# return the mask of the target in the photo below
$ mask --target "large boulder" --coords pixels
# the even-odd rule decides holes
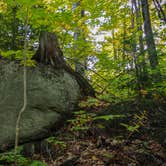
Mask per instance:
[[[65,70],[63,69],[56,69],[50,66],[42,65],[38,65],[35,67],[27,67],[27,106],[25,111],[22,115],[20,125],[20,136],[19,142],[23,143],[43,138],[48,134],[51,128],[56,128],[60,123],[64,123],[64,119],[73,111],[77,104],[79,100],[81,94],[79,85],[74,76]],[[23,67],[18,63],[11,61],[1,60],[0,63],[0,150],[2,151],[6,149],[14,144],[15,136],[15,129],[17,117],[19,112],[23,105]]]

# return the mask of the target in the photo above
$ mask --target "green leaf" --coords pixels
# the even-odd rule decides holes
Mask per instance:
[[[102,116],[97,116],[92,119],[95,120],[102,119],[107,121],[108,120],[112,120],[118,118],[124,118],[126,116],[122,115],[106,115]]]
[[[34,160],[31,164],[30,166],[46,166],[46,164],[40,161],[36,160]]]
[[[121,122],[121,126],[124,126],[128,131],[133,132],[138,131],[138,128],[141,126],[139,125],[132,126],[122,123]]]

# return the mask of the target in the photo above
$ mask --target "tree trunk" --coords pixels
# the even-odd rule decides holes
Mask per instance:
[[[148,0],[141,0],[142,8],[142,12],[144,23],[144,28],[146,40],[148,55],[149,53],[149,57],[151,68],[154,69],[157,67],[158,63],[158,59],[157,55],[156,46],[154,41],[152,29],[150,17],[149,8]]]
[[[140,78],[139,67],[137,60],[138,60],[138,57],[136,53],[136,43],[137,45],[136,39],[136,35],[134,31],[135,27],[135,22],[134,7],[134,0],[132,0],[132,4],[131,15],[132,15],[131,20],[131,26],[133,30],[132,39],[132,59],[133,57],[132,65],[132,67],[134,62],[135,68],[135,72],[137,85],[135,86],[137,86],[137,90],[140,90],[141,88]]]
[[[75,71],[79,73],[83,76],[85,76],[85,70],[87,65],[86,58],[79,58],[75,57],[75,62],[74,60],[75,66]],[[81,32],[81,30],[77,28],[76,27],[74,34],[74,40],[77,41],[79,36],[80,36]],[[76,8],[80,5],[80,1],[76,2],[73,4],[73,11],[77,9]],[[83,16],[84,18],[85,13],[84,9],[83,11],[82,9],[80,13],[82,19]],[[76,45],[74,45],[74,49],[76,50],[78,49]]]
[[[145,56],[144,48],[143,37],[142,23],[140,9],[140,2],[136,0],[132,0],[132,4],[134,9],[133,9],[135,12],[136,21],[137,31],[139,33],[138,37],[139,43],[139,52],[137,58],[137,62],[136,60],[137,64],[136,64],[137,66],[137,75],[139,78],[140,87],[143,88],[144,88],[146,82],[148,78],[148,75],[146,67]],[[140,61],[139,59],[140,57]]]
[[[15,50],[16,50],[16,18],[17,10],[17,6],[15,6],[12,8],[13,20],[12,33],[12,49]]]
[[[162,10],[162,6],[161,6],[159,1],[157,0],[153,0],[154,5],[158,13],[159,18],[164,21],[165,25],[166,23],[166,16],[163,9]]]
[[[58,40],[56,35],[52,33],[46,32],[41,32],[39,40],[39,47],[36,53],[33,58],[35,60],[40,63],[48,65],[51,65],[55,67],[60,69],[61,67],[62,69],[65,64],[65,60],[64,62],[63,54],[59,46]]]
[[[111,32],[112,32],[112,40],[113,40],[112,44],[113,50],[113,54],[114,60],[117,60],[117,51],[115,45],[115,41],[114,43],[115,39],[115,29],[113,28]]]
[[[125,14],[124,16],[123,20],[124,18],[123,25],[123,48],[122,57],[124,61],[126,57],[126,27]]]
[[[40,40],[39,47],[36,53],[32,59],[36,60],[38,62],[46,65],[50,65],[57,69],[63,69],[67,71],[69,73],[74,76],[78,83],[80,87],[82,94],[86,96],[88,95],[93,96],[95,95],[95,93],[92,87],[88,82],[80,73],[76,72],[68,65],[67,65],[65,60],[64,59],[63,53],[60,48],[57,37],[54,33],[46,32],[42,32],[40,36]]]

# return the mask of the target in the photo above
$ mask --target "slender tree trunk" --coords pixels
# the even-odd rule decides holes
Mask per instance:
[[[15,165],[17,165],[17,150],[19,142],[20,126],[20,122],[22,115],[26,108],[27,104],[27,71],[26,67],[27,59],[27,51],[28,43],[27,39],[28,27],[28,8],[27,11],[27,15],[25,19],[25,29],[24,44],[24,48],[23,52],[24,60],[23,75],[23,90],[24,88],[23,95],[23,105],[18,115],[16,123],[15,139]]]
[[[126,27],[125,16],[124,16],[123,29],[123,61],[125,59],[126,45]]]
[[[85,60],[80,60],[82,61],[80,64],[79,60],[80,61],[78,58],[75,58],[74,62],[75,60],[75,71],[82,75],[83,77],[85,74],[86,62],[86,58]],[[79,36],[81,32],[81,31],[76,28],[74,34],[74,40],[77,41]],[[80,1],[79,1],[75,3],[73,5],[73,11],[80,5]],[[83,10],[82,9],[80,13],[81,17],[84,17],[85,11]],[[74,46],[74,49],[77,50],[77,46]],[[81,65],[82,64],[84,65]]]
[[[159,1],[157,0],[153,0],[154,5],[158,13],[159,18],[164,21],[165,24],[166,22],[166,16],[163,9],[162,10],[162,6],[161,6]]]
[[[131,8],[132,12],[131,10],[132,15],[131,20],[131,26],[133,30],[132,41],[132,54],[133,60],[132,64],[133,62],[135,66],[135,71],[137,86],[137,90],[140,90],[141,88],[140,75],[139,70],[139,66],[137,60],[138,58],[136,52],[136,35],[134,31],[135,27],[135,22],[134,7],[134,0],[132,0],[132,10]]]
[[[140,12],[141,5],[139,0],[138,1],[136,0],[132,0],[132,1],[135,11],[136,18],[137,32],[139,32],[138,39],[139,37],[138,41],[139,39],[139,53],[138,60],[141,55],[141,60],[138,65],[139,71],[138,70],[139,74],[139,79],[141,83],[141,87],[144,87],[144,83],[145,84],[148,77],[148,73],[146,68],[145,55],[144,47],[143,38],[142,22],[141,15],[141,10]]]
[[[158,64],[158,60],[156,46],[154,40],[152,28],[151,23],[150,17],[149,8],[148,0],[141,0],[142,9],[142,13],[144,22],[144,27],[145,35],[146,39],[147,49],[149,56],[150,64],[152,69],[155,69],[156,68]]]
[[[13,20],[12,33],[12,49],[15,50],[16,48],[16,43],[15,45],[16,39],[16,18],[17,8],[15,5],[12,10],[13,14]]]
[[[141,20],[140,7],[139,3],[138,1],[138,5],[136,1],[137,0],[133,0],[133,4],[135,8],[136,16],[136,22],[138,27],[138,31],[141,32],[139,36],[139,42],[140,54],[144,56],[144,51],[143,36],[142,35],[143,33]]]
[[[113,27],[112,32],[112,40],[113,40],[112,44],[113,48],[113,52],[114,60],[117,60],[117,54],[115,45],[114,40],[115,42],[115,32]]]

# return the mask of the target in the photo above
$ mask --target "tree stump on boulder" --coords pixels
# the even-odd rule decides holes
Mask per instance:
[[[53,130],[57,131],[65,122],[70,116],[74,110],[76,108],[81,96],[90,95],[94,95],[94,91],[93,89],[86,79],[82,77],[79,73],[75,73],[66,63],[63,57],[62,51],[60,49],[56,35],[48,32],[43,32],[40,37],[40,44],[38,50],[33,58],[39,63],[34,67],[27,67],[27,105],[26,109],[22,115],[20,123],[20,133],[19,142],[23,144],[23,143],[40,140],[49,136]],[[6,150],[14,145],[15,137],[15,129],[17,117],[20,110],[23,104],[23,66],[22,66],[14,61],[9,61],[1,58],[0,63],[0,131],[0,151]]]
[[[81,74],[75,71],[68,65],[64,59],[63,53],[61,49],[60,48],[59,43],[57,37],[54,33],[46,32],[41,32],[39,40],[40,41],[39,46],[39,47],[36,53],[33,57],[32,59],[38,61],[36,62],[41,63],[46,65],[50,65],[54,67],[56,69],[63,69],[65,70],[73,76],[74,76],[78,83],[80,87],[81,91],[85,96],[89,95],[91,96],[95,96],[95,92],[91,85],[88,82]]]

